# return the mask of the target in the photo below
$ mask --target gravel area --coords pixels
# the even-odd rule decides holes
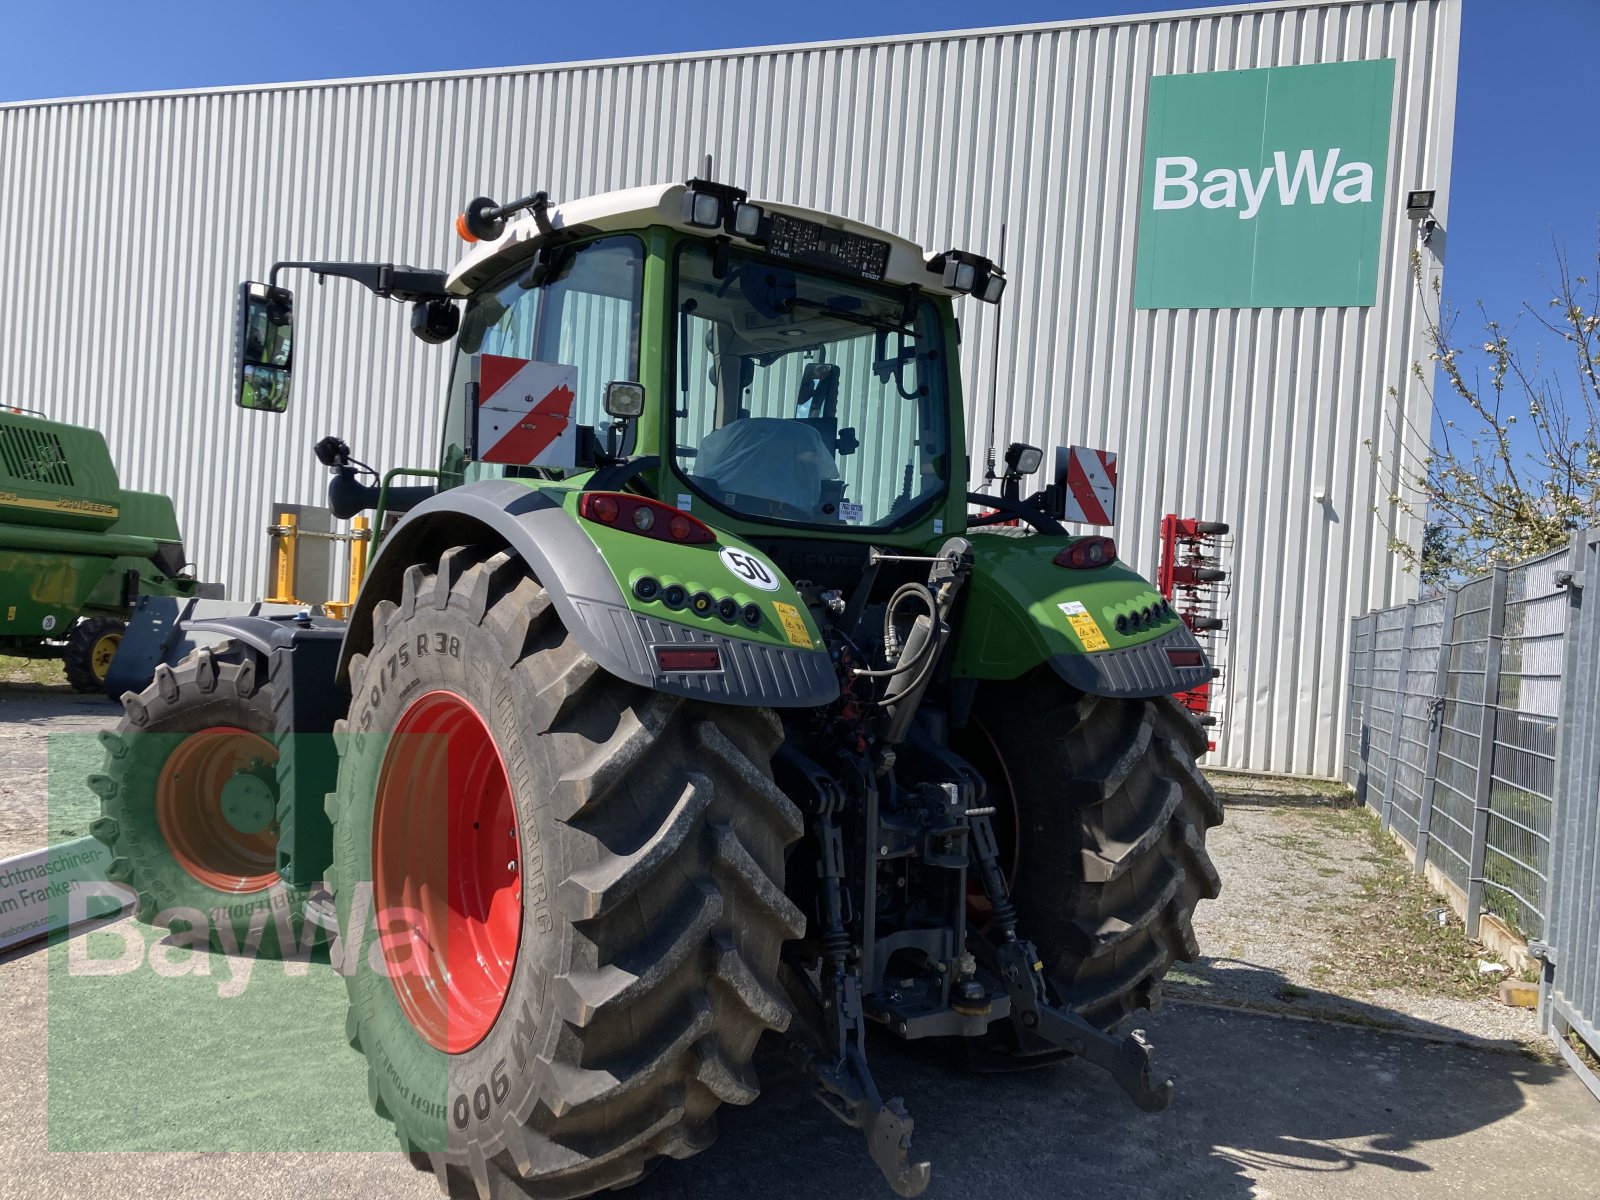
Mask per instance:
[[[79,695],[64,683],[52,687],[0,681],[0,859],[88,834],[88,824],[98,815],[99,801],[87,788],[83,780],[96,769],[103,753],[95,734],[116,727],[121,709],[102,697]]]
[[[1194,923],[1203,958],[1174,970],[1164,990],[1170,999],[1206,1002],[1460,1039],[1492,1042],[1545,1055],[1549,1050],[1532,1011],[1508,1008],[1487,994],[1502,976],[1478,977],[1477,960],[1485,952],[1465,941],[1453,912],[1442,929],[1421,918],[1444,905],[1419,888],[1395,896],[1395,887],[1409,888],[1409,866],[1399,848],[1376,831],[1375,820],[1332,785],[1284,779],[1214,773],[1211,778],[1228,811],[1224,825],[1210,833],[1208,846],[1224,883],[1221,899],[1201,906]]]

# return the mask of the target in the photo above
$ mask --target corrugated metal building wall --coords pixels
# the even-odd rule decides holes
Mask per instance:
[[[1007,222],[1008,290],[996,355],[990,308],[964,306],[969,433],[980,473],[994,392],[998,440],[1099,445],[1122,453],[1119,541],[1141,569],[1152,573],[1163,511],[1229,520],[1235,531],[1225,719],[1215,760],[1229,766],[1333,776],[1341,733],[1340,686],[1348,614],[1406,599],[1415,586],[1385,547],[1393,479],[1378,479],[1363,441],[1393,447],[1384,390],[1398,388],[1412,427],[1429,428],[1428,402],[1410,376],[1420,324],[1401,198],[1408,187],[1439,188],[1436,214],[1446,227],[1460,0],[1325,0],[876,40],[467,73],[40,102],[0,107],[0,397],[104,430],[129,486],[172,492],[201,572],[248,596],[263,588],[270,501],[320,502],[324,480],[308,449],[321,434],[341,432],[368,462],[431,465],[437,450],[448,350],[425,348],[407,333],[406,316],[353,285],[299,286],[297,400],[286,417],[246,413],[230,404],[232,289],[279,258],[370,258],[445,266],[457,252],[450,219],[469,196],[547,189],[557,198],[689,176],[710,152],[718,175],[765,196],[852,215],[936,249],[956,244],[992,253]],[[1374,308],[1135,311],[1132,301],[1145,97],[1153,75],[1386,57],[1398,60],[1378,303]]]

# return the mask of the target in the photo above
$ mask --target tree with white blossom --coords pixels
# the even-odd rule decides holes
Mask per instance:
[[[1483,340],[1467,348],[1454,332],[1461,315],[1442,305],[1436,275],[1430,288],[1423,285],[1420,253],[1412,256],[1412,275],[1424,297],[1426,361],[1413,364],[1413,373],[1432,401],[1434,416],[1432,438],[1419,438],[1402,413],[1390,418],[1399,449],[1399,485],[1385,497],[1395,510],[1424,522],[1421,547],[1391,534],[1390,545],[1428,585],[1479,572],[1488,564],[1521,560],[1564,545],[1575,529],[1600,524],[1600,251],[1596,256],[1597,271],[1577,275],[1558,248],[1553,295],[1544,309],[1527,303],[1509,329],[1478,304]],[[1423,456],[1404,448],[1418,443],[1431,445]],[[1366,443],[1379,467],[1383,460],[1370,439]]]

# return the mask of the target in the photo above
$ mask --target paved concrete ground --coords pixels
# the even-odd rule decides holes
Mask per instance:
[[[121,710],[102,696],[80,695],[65,684],[42,687],[0,682],[0,859],[34,850],[44,845],[87,835],[89,822],[98,812],[98,801],[82,782],[82,777],[96,768],[103,752],[95,736],[101,730],[115,728]],[[50,789],[51,803],[46,806],[46,781],[53,766],[58,785]]]
[[[1190,1005],[1171,1005],[1145,1022],[1163,1065],[1178,1081],[1175,1104],[1162,1115],[1139,1114],[1101,1074],[1076,1062],[1023,1075],[970,1077],[928,1049],[881,1042],[872,1053],[884,1089],[904,1095],[918,1121],[917,1148],[935,1163],[929,1197],[1021,1196],[1343,1198],[1503,1196],[1567,1198],[1593,1195],[1600,1175],[1600,1108],[1568,1071],[1504,1049]],[[246,998],[210,1006],[203,1017],[169,999],[152,973],[96,981],[104,990],[66,994],[47,987],[47,964],[60,965],[67,947],[0,958],[0,1072],[7,1098],[0,1124],[0,1197],[369,1197],[396,1200],[434,1195],[434,1185],[393,1152],[306,1152],[313,1147],[381,1144],[384,1134],[364,1109],[365,1067],[340,1038],[343,987],[321,966],[293,978],[264,963]],[[858,1135],[825,1115],[778,1056],[765,1050],[759,1063],[766,1093],[750,1108],[725,1110],[718,1145],[687,1163],[667,1163],[629,1195],[638,1200],[817,1197],[872,1200],[890,1195],[865,1158]],[[48,1146],[100,1144],[293,1144],[307,1150],[266,1153],[70,1153]],[[169,1077],[158,1079],[142,1049],[158,1048]],[[81,729],[73,702],[63,698],[60,713]],[[54,724],[46,710],[22,742]],[[1458,1039],[1459,1030],[1435,1027],[1439,1037]]]

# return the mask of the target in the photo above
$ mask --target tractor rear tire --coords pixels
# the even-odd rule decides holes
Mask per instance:
[[[148,688],[124,698],[124,715],[115,732],[100,735],[107,752],[103,771],[87,781],[101,799],[101,813],[90,832],[109,849],[108,878],[137,892],[139,921],[196,933],[204,921],[210,937],[196,941],[228,954],[253,946],[266,957],[301,950],[307,890],[286,886],[277,872],[273,767],[278,755],[271,687],[256,653],[237,642],[226,642],[196,650],[175,667],[159,665]],[[247,800],[256,828],[243,833],[224,812],[224,787],[232,783],[231,803]],[[232,782],[241,772],[255,778]]]
[[[1191,921],[1198,902],[1219,895],[1220,881],[1205,848],[1206,832],[1224,819],[1221,805],[1195,763],[1208,743],[1188,712],[1170,697],[1124,700],[1079,694],[1045,666],[1016,681],[983,685],[963,749],[991,772],[989,802],[1001,808],[997,827],[1015,823],[1014,837],[1002,836],[1002,855],[1014,856],[1012,892],[1020,933],[1038,946],[1057,1000],[1103,1029],[1115,1030],[1137,1009],[1156,1007],[1162,979],[1176,961],[1193,961],[1199,953]]]
[[[107,616],[95,616],[76,622],[67,634],[63,655],[64,672],[70,685],[79,693],[106,693],[106,674],[126,629],[125,621]]]
[[[791,1012],[777,979],[782,942],[800,936],[805,920],[783,893],[785,850],[802,832],[801,814],[773,783],[769,764],[782,730],[771,710],[716,706],[650,691],[606,674],[565,631],[548,594],[516,556],[482,547],[456,547],[435,566],[408,568],[399,605],[382,601],[373,610],[373,648],[351,660],[352,711],[341,731],[339,784],[328,805],[334,828],[333,889],[342,935],[334,956],[345,971],[351,1004],[346,1036],[368,1058],[369,1098],[417,1165],[432,1169],[447,1193],[474,1196],[576,1197],[634,1182],[660,1156],[685,1157],[711,1144],[721,1103],[750,1103],[759,1091],[750,1063],[762,1031],[785,1029]]]

